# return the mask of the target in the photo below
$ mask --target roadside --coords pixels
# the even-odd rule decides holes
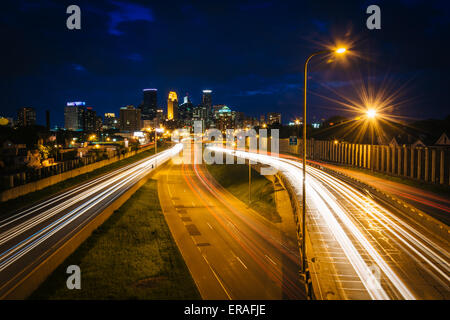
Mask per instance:
[[[405,179],[386,175],[368,170],[336,165],[317,161],[308,161],[342,173],[348,176],[361,181],[377,189],[382,190],[399,198],[405,202],[411,205],[450,226],[450,195],[444,186],[434,186]]]
[[[24,207],[28,206],[34,202],[48,198],[86,181],[107,173],[121,167],[148,157],[154,154],[154,149],[149,149],[151,150],[144,151],[131,157],[115,162],[111,164],[95,170],[58,183],[37,191],[25,195],[5,202],[1,203],[1,207],[0,218]],[[170,147],[171,145],[165,142],[162,146],[158,146],[158,153]]]
[[[205,165],[209,172],[219,184],[244,203],[248,205],[249,199],[248,172],[248,165],[243,164],[223,165],[213,164],[215,165]],[[275,199],[275,190],[273,182],[267,179],[254,169],[252,167],[251,174],[251,207],[265,218],[272,222],[280,222],[281,218],[277,211]]]
[[[67,258],[30,297],[30,299],[199,299],[200,296],[196,287],[170,232],[161,209],[158,198],[157,181],[152,179],[145,184],[77,249],[74,253]],[[78,265],[81,270],[81,290],[68,290],[66,286],[67,275],[66,268],[70,265]]]

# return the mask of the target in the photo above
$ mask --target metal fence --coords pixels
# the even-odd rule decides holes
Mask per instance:
[[[428,147],[394,146],[357,144],[333,141],[324,141],[311,139],[307,141],[307,158],[311,160],[319,160],[360,168],[368,169],[387,174],[421,181],[434,184],[450,185],[450,147]],[[285,152],[302,155],[302,141],[299,140],[297,145],[290,145],[288,139],[282,139],[280,142],[280,152]]]

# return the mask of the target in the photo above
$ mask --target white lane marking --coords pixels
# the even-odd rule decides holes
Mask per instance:
[[[232,299],[230,295],[224,286],[222,282],[219,278],[215,271],[213,269],[206,257],[205,255],[202,255],[204,259],[210,268],[210,269],[213,273],[219,283],[226,294],[229,300],[233,300]]]
[[[207,224],[212,231],[213,227],[207,222]]]

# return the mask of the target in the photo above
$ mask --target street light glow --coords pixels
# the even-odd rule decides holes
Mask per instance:
[[[336,50],[336,54],[337,53],[341,54],[346,52],[346,48],[341,47],[343,48],[339,48]]]
[[[376,110],[374,109],[369,109],[368,108],[367,113],[368,118],[375,118],[376,114]]]

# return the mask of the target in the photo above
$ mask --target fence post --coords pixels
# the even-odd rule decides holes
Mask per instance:
[[[424,170],[425,168],[424,180],[427,182],[429,179],[429,151],[427,147],[425,147],[425,161]]]
[[[403,149],[404,156],[403,165],[403,174],[404,176],[408,176],[408,150],[404,144]]]
[[[444,160],[444,150],[442,149],[441,148],[440,153],[440,184],[444,184],[445,171]]]
[[[391,173],[395,175],[396,173],[396,146],[393,146],[392,149],[392,160],[391,169]]]
[[[432,152],[431,167],[431,181],[433,184],[436,183],[436,149],[434,148],[430,151]]]
[[[412,145],[410,151],[411,152],[410,165],[410,175],[411,179],[414,179],[414,163],[415,149]]]
[[[398,155],[397,164],[398,168],[397,169],[397,175],[399,175],[399,177],[402,173],[402,157],[401,153],[402,151],[402,147],[398,147],[397,151]]]
[[[422,168],[421,169],[422,161],[422,148],[418,148],[417,151],[417,179],[420,180],[421,180],[421,176]]]

